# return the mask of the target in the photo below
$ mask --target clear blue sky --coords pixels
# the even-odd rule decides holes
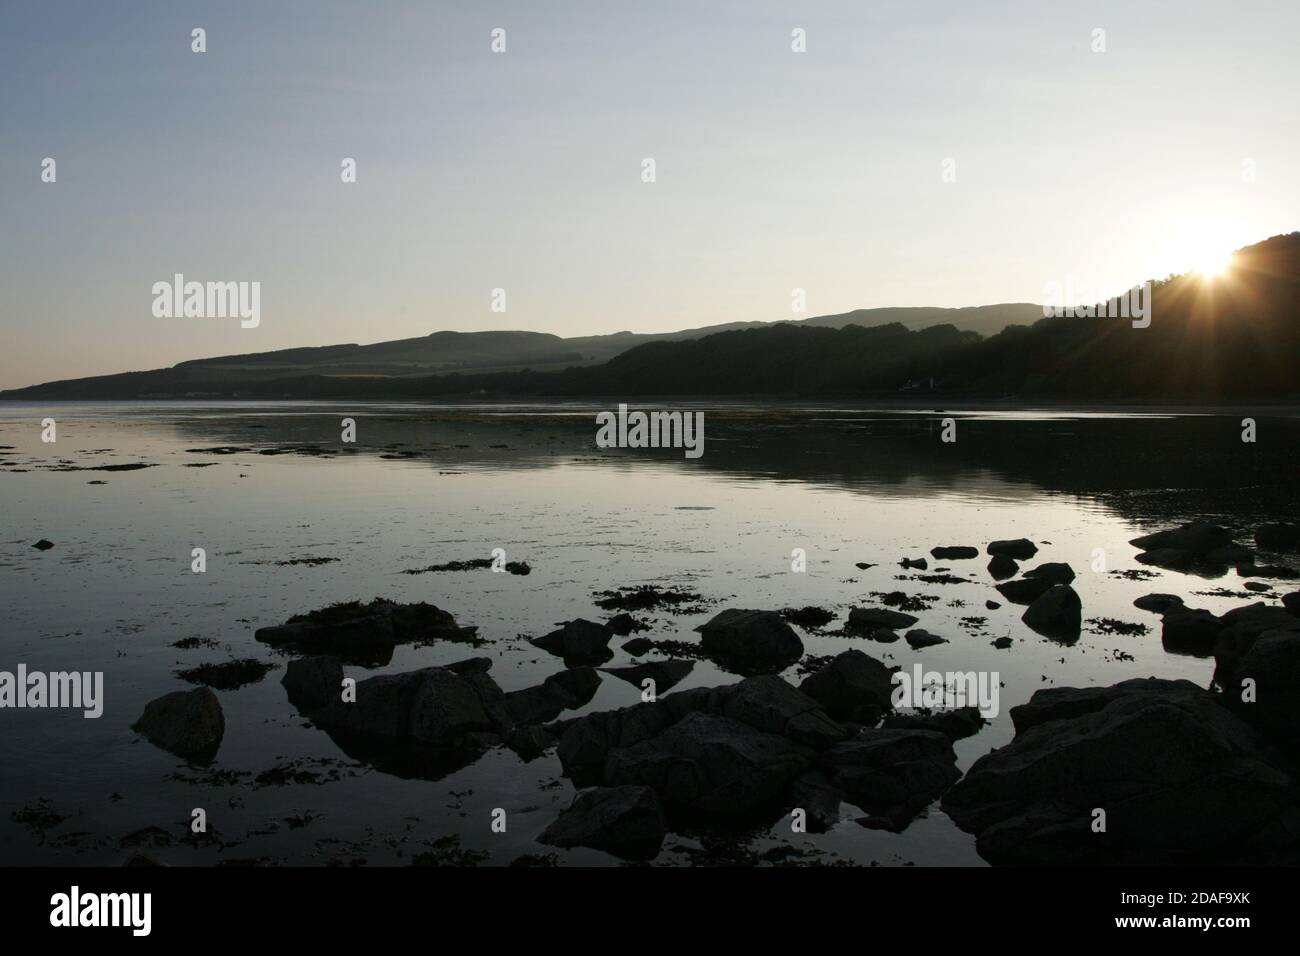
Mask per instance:
[[[1298,228],[1300,7],[1293,2],[870,2],[839,0],[620,3],[549,0],[521,2],[81,2],[5,0],[0,4],[0,387],[171,364],[185,358],[304,345],[376,341],[443,330],[526,329],[567,335],[675,329],[727,321],[789,318],[791,289],[806,288],[810,315],[876,306],[1042,301],[1047,283],[1117,286],[1195,266],[1197,258]],[[192,279],[261,281],[262,325],[246,330],[230,319],[155,319],[150,286],[178,271]],[[357,159],[358,183],[340,183],[342,158]],[[208,52],[191,53],[191,28],[206,28]],[[490,52],[492,28],[507,30],[507,53]],[[642,158],[656,159],[658,182],[641,183]],[[43,158],[57,160],[57,183],[40,182]],[[506,314],[488,308],[495,287],[507,289]],[[791,52],[792,29],[807,30],[807,53]],[[1106,53],[1092,52],[1094,28],[1106,30]],[[956,160],[956,182],[940,180],[945,158]],[[1254,161],[1255,181],[1243,181],[1243,160]]]

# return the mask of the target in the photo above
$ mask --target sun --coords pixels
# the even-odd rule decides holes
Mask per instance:
[[[1197,251],[1193,257],[1192,266],[1195,272],[1205,279],[1217,278],[1225,273],[1231,264],[1232,258],[1231,250],[1211,246],[1207,247]]]

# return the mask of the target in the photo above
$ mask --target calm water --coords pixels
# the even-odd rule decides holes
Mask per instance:
[[[692,628],[722,608],[821,605],[843,616],[878,592],[902,590],[931,600],[918,625],[951,640],[927,650],[800,631],[810,656],[859,647],[891,664],[1001,673],[1001,715],[979,734],[955,744],[961,768],[1013,735],[1007,711],[1044,686],[1107,684],[1147,674],[1209,683],[1213,660],[1164,652],[1157,618],[1131,607],[1136,596],[1169,591],[1216,612],[1261,598],[1197,593],[1243,590],[1235,571],[1218,580],[1141,567],[1128,539],[1177,521],[1209,517],[1248,536],[1260,521],[1297,518],[1296,415],[1258,415],[1258,442],[1240,441],[1243,414],[1026,414],[700,405],[706,416],[705,456],[594,448],[594,407],[228,405],[174,404],[0,406],[0,523],[1,669],[104,671],[106,706],[98,721],[74,711],[0,710],[0,862],[118,864],[138,845],[163,862],[402,863],[445,835],[503,865],[526,853],[555,853],[562,863],[615,863],[595,850],[560,851],[534,842],[574,793],[552,752],[528,763],[503,748],[438,781],[399,779],[351,759],[288,705],[277,669],[259,683],[219,693],[228,726],[212,767],[190,767],[129,730],[149,699],[188,686],[176,670],[239,657],[283,664],[289,659],[254,641],[254,629],[340,600],[432,601],[478,629],[488,646],[402,646],[377,674],[490,654],[495,679],[506,691],[533,685],[563,665],[525,642],[574,617],[604,619],[593,592],[645,582],[693,588],[713,603],[701,614],[648,613],[651,639],[699,640]],[[1040,545],[1035,561],[1068,561],[1088,619],[1114,618],[1151,627],[1143,636],[1086,632],[1068,647],[1033,634],[993,589],[986,560],[935,561],[929,549],[1026,536]],[[784,822],[740,842],[753,853],[787,843],[856,863],[979,864],[973,843],[934,806],[900,835],[860,827],[847,804],[840,825],[826,835],[790,835]],[[528,577],[480,571],[406,576],[402,570],[487,556],[497,547],[534,568]],[[637,702],[635,686],[607,675],[585,713]],[[950,585],[919,582],[897,562],[916,556],[967,581]],[[219,840],[198,846],[184,841],[192,808],[203,807]],[[705,660],[675,690],[737,680]],[[657,863],[685,863],[698,835],[672,834]],[[65,818],[47,829],[20,822],[36,806]],[[340,418],[357,419],[357,444],[340,445]],[[940,442],[940,417],[958,418],[956,444]],[[207,574],[190,573],[191,548],[208,550]],[[58,420],[57,443],[40,442],[40,419]],[[182,651],[172,643],[195,636],[220,645]],[[75,470],[130,462],[152,465],[135,471]],[[507,810],[507,833],[491,832],[492,809]],[[793,548],[807,551],[807,573],[790,571]],[[259,453],[314,444],[329,454]],[[338,559],[318,566],[273,563],[307,557]],[[612,640],[613,666],[635,661]],[[217,446],[243,449],[223,456],[193,451]],[[1009,634],[1014,647],[998,652],[990,641]],[[1105,551],[1105,571],[1091,569],[1097,548]],[[307,771],[287,783],[273,769]],[[44,553],[30,546],[41,537],[57,545]]]

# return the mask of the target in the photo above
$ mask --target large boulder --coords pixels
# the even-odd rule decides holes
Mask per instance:
[[[743,814],[774,804],[781,798],[790,783],[812,764],[813,752],[775,734],[761,732],[732,718],[692,712],[659,735],[632,746],[609,751],[603,775],[608,786],[641,785],[652,787],[668,808],[716,816]]]
[[[746,674],[771,673],[781,670],[801,657],[804,650],[802,642],[796,633],[778,612],[743,609],[726,609],[696,629],[701,633],[703,651],[724,667]]]
[[[1200,862],[1246,862],[1296,858],[1296,787],[1280,756],[1249,726],[1222,707],[1210,693],[1198,691],[1181,681],[1127,682],[1105,694],[1097,689],[1040,691],[1016,720],[1019,730],[1013,742],[980,758],[943,799],[942,808],[961,828],[977,835],[977,849],[992,863],[1068,865],[1125,864],[1165,865]],[[1105,831],[1093,831],[1098,811],[1104,811]]]
[[[190,691],[178,691],[166,694],[148,703],[142,715],[132,728],[158,747],[185,758],[204,762],[215,756],[224,735],[224,717],[218,697],[209,687],[200,687]]]
[[[801,692],[819,703],[835,719],[848,720],[867,725],[873,725],[892,708],[892,673],[889,668],[874,658],[857,649],[851,649],[843,652],[803,680],[799,687]]]
[[[1059,640],[1074,640],[1079,636],[1081,627],[1081,602],[1076,592],[1067,584],[1055,584],[1031,603],[1022,616],[1022,621],[1033,630],[1048,637]]]
[[[1002,556],[1019,561],[1031,559],[1036,553],[1038,549],[1032,541],[1024,538],[1018,539],[992,541],[987,547],[985,552],[991,556]]]
[[[607,645],[614,633],[608,625],[581,619],[568,622],[556,630],[530,641],[533,645],[562,658],[567,665],[589,665],[603,663],[613,656]]]
[[[476,643],[476,627],[460,627],[450,613],[426,603],[402,604],[377,598],[367,604],[357,601],[341,603],[290,618],[285,624],[260,628],[255,633],[256,640],[274,646],[309,654],[331,654],[340,656],[347,662],[371,666],[382,665],[391,660],[394,645],[418,641],[446,640],[464,643]]]
[[[540,843],[566,848],[578,846],[604,850],[628,859],[644,859],[657,855],[666,832],[663,812],[654,790],[645,786],[630,785],[589,789],[576,794],[572,803],[538,838]]]
[[[902,729],[868,729],[851,739],[829,749],[818,758],[818,766],[849,801],[868,812],[867,825],[897,831],[902,830],[919,813],[960,777],[950,739],[944,734],[928,730]]]

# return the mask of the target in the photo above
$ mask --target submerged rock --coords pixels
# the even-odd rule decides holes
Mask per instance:
[[[614,656],[607,646],[614,633],[608,626],[583,619],[576,619],[545,635],[531,640],[531,644],[564,659],[566,664],[600,664]]]
[[[357,601],[336,604],[319,610],[291,617],[286,624],[259,628],[254,635],[259,642],[304,653],[336,654],[351,664],[376,665],[388,663],[395,645],[418,641],[445,640],[466,643],[476,643],[476,627],[459,627],[451,614],[428,603],[401,604],[378,598],[367,604]]]
[[[940,546],[931,549],[930,554],[938,560],[959,560],[976,558],[979,554],[978,548],[969,546]]]
[[[847,624],[849,628],[857,630],[872,631],[883,629],[893,629],[909,627],[917,622],[918,618],[909,614],[885,608],[853,608],[850,612]]]
[[[628,859],[645,859],[657,855],[667,831],[662,809],[654,790],[646,786],[630,785],[589,789],[576,794],[572,803],[538,838],[540,843],[565,848],[580,846],[604,850]]]
[[[724,666],[728,665],[744,673],[758,673],[779,671],[802,656],[804,649],[802,642],[796,633],[777,612],[742,609],[726,609],[696,629],[701,633],[703,651]]]
[[[667,691],[687,676],[693,668],[695,662],[690,660],[667,660],[647,662],[633,666],[602,668],[603,672],[619,678],[638,687],[643,687],[646,680],[652,681],[656,693]]]
[[[220,703],[215,693],[209,687],[200,687],[190,691],[177,691],[162,696],[147,704],[142,715],[132,728],[158,747],[185,758],[203,761],[210,760],[218,750],[224,734],[224,717]]]
[[[986,553],[992,556],[1002,556],[1019,561],[1028,560],[1036,554],[1038,549],[1034,543],[1028,539],[1022,538],[1018,539],[993,541],[986,547]]]
[[[1037,692],[1026,707],[1012,710],[1018,733],[1011,743],[980,758],[943,799],[942,808],[962,829],[976,834],[979,853],[991,863],[1018,865],[1178,864],[1200,862],[1261,862],[1296,858],[1295,784],[1276,752],[1250,727],[1188,681],[1129,681],[1113,688],[1057,689]],[[1105,811],[1106,832],[1093,832],[1096,810]]]

